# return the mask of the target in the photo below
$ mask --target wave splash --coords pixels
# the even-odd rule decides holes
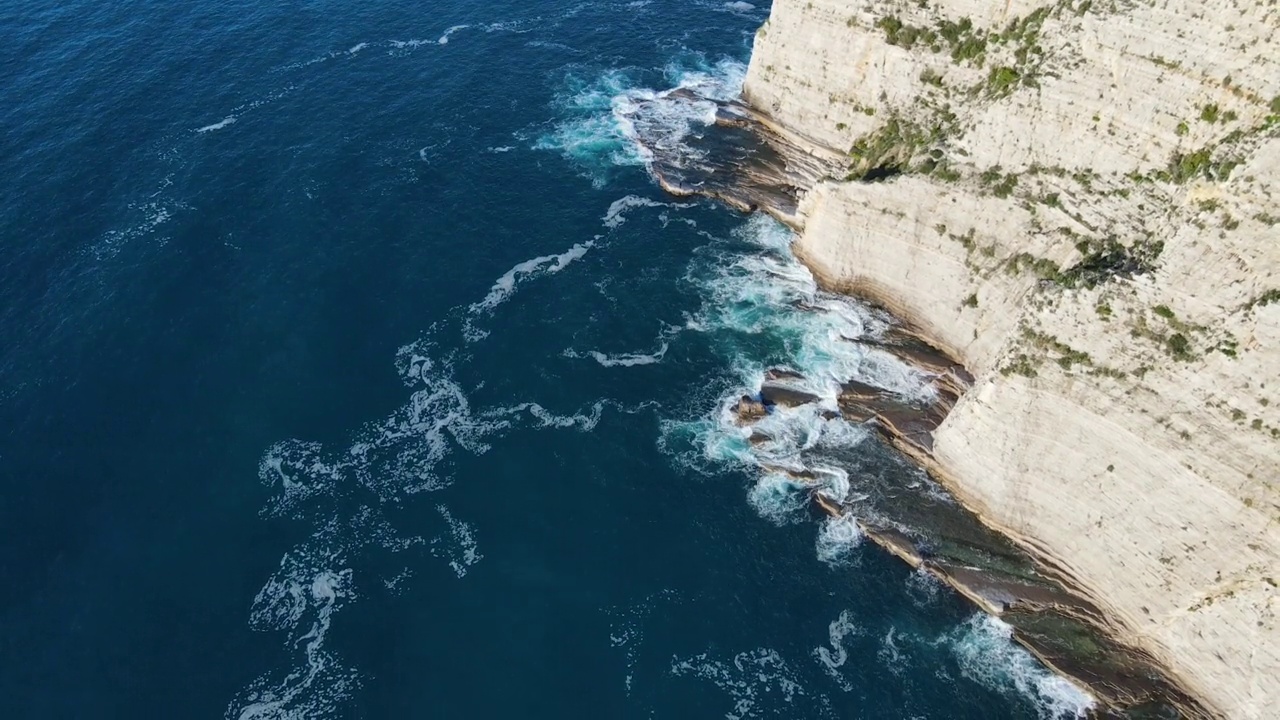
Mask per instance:
[[[854,379],[911,398],[927,399],[934,392],[923,374],[887,354],[868,352],[857,340],[878,335],[890,326],[891,319],[853,300],[821,291],[811,273],[790,252],[791,232],[767,216],[754,215],[728,243],[712,243],[708,249],[709,262],[692,269],[686,277],[705,299],[699,312],[687,318],[685,330],[711,335],[717,348],[726,353],[734,376],[718,393],[712,412],[694,420],[664,420],[662,445],[680,463],[704,472],[718,468],[747,470],[756,477],[747,497],[760,516],[778,525],[804,521],[811,498],[818,496],[840,507],[850,498],[851,480],[847,471],[822,457],[826,452],[854,448],[871,434],[865,427],[842,418],[837,400],[843,384]],[[833,565],[847,563],[862,537],[852,518],[833,518],[823,524],[815,544],[817,557]],[[809,398],[807,403],[772,405],[764,417],[744,425],[735,409],[741,396],[758,397],[765,384],[784,386]]]
[[[711,63],[702,55],[694,53],[689,60],[673,62],[664,69],[664,78],[670,85],[669,89],[658,91],[644,86],[642,74],[632,70],[609,70],[594,78],[570,77],[567,82],[568,88],[555,99],[556,108],[569,117],[533,139],[533,149],[558,151],[582,170],[597,187],[603,187],[618,167],[644,167],[652,161],[652,153],[637,142],[642,132],[647,142],[672,152],[695,153],[684,141],[690,133],[698,133],[715,121],[716,105],[709,101],[690,102],[681,91],[693,91],[706,98],[728,101],[740,94],[746,70],[744,62],[726,58]]]
[[[964,675],[991,689],[1004,693],[1014,691],[1021,696],[1034,700],[1042,720],[1065,720],[1086,717],[1095,704],[1093,698],[1068,680],[1049,671],[1029,653],[1013,641],[1011,626],[995,617],[978,612],[944,639],[959,661]]]

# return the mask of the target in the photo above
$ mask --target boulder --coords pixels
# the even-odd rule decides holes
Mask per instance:
[[[763,402],[766,406],[776,405],[786,407],[795,407],[820,400],[817,395],[778,384],[766,383],[761,388],[760,395]]]
[[[766,416],[768,413],[765,403],[755,399],[748,395],[743,395],[733,409],[737,415],[740,423],[749,423],[754,422]]]

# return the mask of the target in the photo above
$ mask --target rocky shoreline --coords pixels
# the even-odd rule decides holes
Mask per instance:
[[[1013,626],[1013,638],[1050,668],[1086,687],[1101,702],[1095,713],[1105,717],[1212,717],[1211,713],[1180,685],[1150,655],[1115,638],[1103,611],[1040,554],[1020,545],[988,526],[978,513],[964,506],[949,489],[953,486],[933,456],[935,432],[976,379],[960,362],[905,325],[897,325],[877,338],[846,338],[870,350],[888,353],[930,378],[934,397],[928,402],[908,400],[876,386],[850,380],[843,385],[838,399],[839,417],[874,429],[885,450],[891,449],[927,473],[926,485],[897,486],[880,478],[864,478],[880,485],[849,503],[818,490],[815,472],[806,468],[763,466],[763,471],[783,473],[814,488],[810,495],[815,511],[834,517],[851,517],[865,536],[912,567],[928,573],[985,611]],[[796,211],[805,190],[841,167],[836,159],[817,156],[746,104],[718,103],[715,124],[691,141],[699,149],[697,162],[653,148],[650,169],[661,186],[673,196],[707,196],[744,212],[764,212],[795,229],[801,228]],[[785,367],[769,370],[757,395],[743,395],[732,409],[754,446],[771,440],[754,425],[777,408],[794,408],[819,401],[818,397],[792,385],[803,377]],[[668,95],[691,102],[711,102],[683,88]],[[824,463],[844,461],[850,474],[858,472],[856,459],[826,457]]]

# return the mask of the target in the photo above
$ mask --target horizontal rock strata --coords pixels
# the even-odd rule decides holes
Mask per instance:
[[[1280,310],[1280,7],[1263,3],[1036,1],[984,4],[963,0],[778,0],[757,36],[743,97],[752,111],[735,110],[731,128],[751,132],[753,150],[727,155],[751,192],[731,205],[768,211],[800,232],[794,250],[826,288],[870,297],[968,370],[931,369],[941,378],[940,407],[921,412],[857,386],[848,387],[841,411],[876,422],[893,444],[924,464],[953,495],[1034,561],[1035,571],[1082,601],[1064,614],[1106,636],[1101,646],[1161,673],[1160,692],[1187,717],[1269,718],[1280,703]],[[1117,700],[1147,692],[1100,676],[1096,664],[1073,665],[1049,646],[1090,647],[1051,613],[1030,620],[1016,604],[1001,611],[1025,642],[1058,668]],[[868,526],[868,534],[911,561],[928,564],[927,554],[901,532]],[[996,590],[977,591],[961,560],[948,570],[935,561],[939,573],[981,603]],[[900,355],[924,367],[930,352],[904,341]],[[685,176],[666,184],[691,193],[699,181]]]
[[[1148,656],[1197,702],[1185,714],[1248,718],[1270,718],[1280,703],[1280,382],[1280,185],[1280,9],[1267,3],[1053,2],[777,0],[755,44],[744,96],[774,131],[821,154],[846,153],[846,166],[800,195],[792,226],[802,229],[795,249],[827,287],[868,296],[906,320],[972,371],[975,381],[933,433],[931,451],[902,440],[957,497],[1095,605],[1109,637]]]

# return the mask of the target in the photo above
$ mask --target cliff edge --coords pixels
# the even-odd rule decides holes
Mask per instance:
[[[824,158],[847,157],[838,174],[809,188],[795,212],[796,252],[829,287],[870,297],[906,319],[972,370],[977,379],[935,433],[931,467],[986,522],[1026,547],[1104,610],[1113,635],[1149,653],[1212,712],[1234,718],[1270,718],[1280,704],[1280,192],[1280,7],[1275,0],[1168,2],[905,0],[774,0],[771,16],[758,33],[743,96],[776,131]]]

